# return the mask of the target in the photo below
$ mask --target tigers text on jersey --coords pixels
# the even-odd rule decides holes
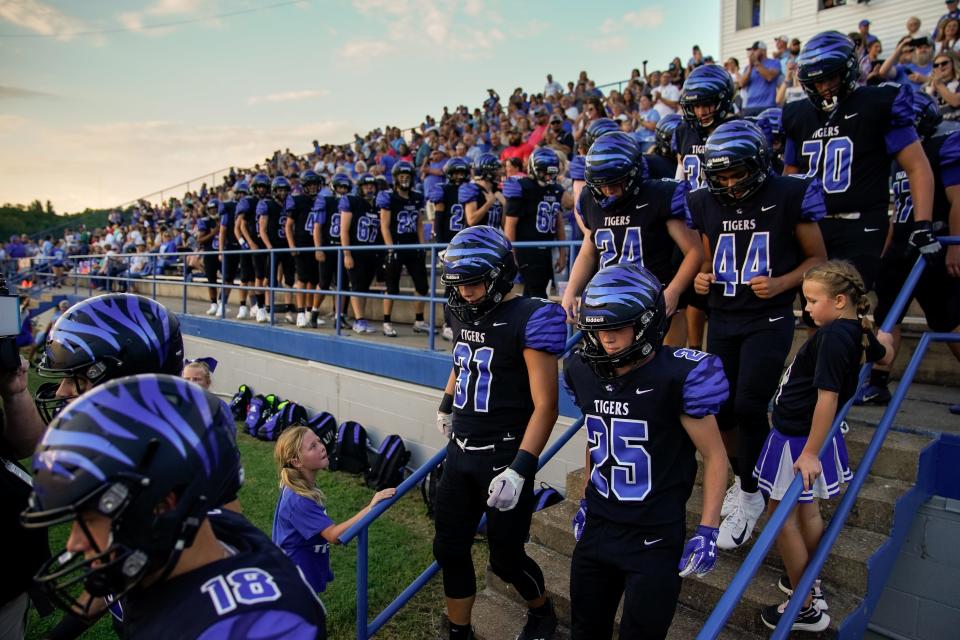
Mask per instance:
[[[453,336],[453,363],[456,380],[453,416],[454,430],[458,436],[492,440],[507,434],[515,434],[519,443],[534,408],[531,395],[529,378],[523,351],[528,348],[546,352],[559,356],[563,352],[566,339],[565,313],[560,305],[541,299],[516,296],[501,303],[482,319],[473,323],[464,323],[454,316],[450,319]]]
[[[478,184],[471,182],[467,182],[460,186],[458,193],[458,200],[461,206],[465,208],[467,203],[471,202],[475,202],[478,208],[483,207],[486,203],[486,193]],[[479,221],[475,226],[482,225],[487,225],[500,229],[503,225],[503,208],[498,201],[493,201],[484,218]]]
[[[434,217],[433,230],[435,241],[439,243],[449,243],[453,236],[466,226],[463,205],[459,203],[458,194],[459,187],[451,183],[435,184],[428,193],[428,199],[440,207],[436,208]]]
[[[361,197],[346,194],[339,199],[339,209],[340,213],[347,211],[352,213],[351,223],[349,231],[350,245],[362,244],[379,245],[380,226],[379,219],[379,212],[374,203]]]
[[[683,221],[685,216],[685,199],[688,189],[686,183],[668,179],[643,181],[636,197],[624,197],[622,202],[608,209],[600,208],[590,188],[581,191],[577,207],[585,227],[592,230],[592,238],[598,254],[598,270],[615,263],[640,264],[653,272],[662,283],[668,284],[676,273],[672,261],[675,244],[667,229],[667,222],[673,219]]]
[[[534,179],[527,177],[507,179],[503,187],[503,193],[507,200],[505,216],[518,218],[516,233],[516,241],[551,241],[555,239],[557,219],[561,209],[561,201],[564,190],[557,182],[541,185]]]
[[[266,233],[271,242],[274,247],[286,245],[285,236],[285,223],[286,217],[284,206],[279,203],[273,198],[263,198],[257,205],[256,212],[257,226],[261,217],[266,217]]]
[[[208,513],[208,518],[219,541],[236,550],[235,554],[128,595],[123,601],[124,620],[120,627],[123,637],[178,640],[184,638],[207,640],[261,638],[326,639],[324,608],[290,559],[265,535],[240,515],[225,511]]]
[[[825,211],[822,189],[818,180],[814,178],[776,176],[771,174],[757,193],[736,207],[721,204],[706,187],[692,191],[687,198],[687,224],[709,238],[712,255],[712,271],[716,279],[709,289],[708,302],[712,310],[736,313],[764,313],[768,310],[791,307],[796,294],[796,289],[784,291],[769,299],[757,298],[749,284],[751,279],[758,276],[778,277],[790,272],[806,259],[795,236],[795,225],[806,222],[815,222],[823,218]]]
[[[564,382],[584,416],[590,460],[590,476],[586,494],[589,513],[613,522],[643,526],[653,526],[681,522],[685,519],[686,504],[694,484],[697,467],[694,446],[680,420],[682,413],[697,419],[716,414],[729,395],[728,385],[720,360],[714,355],[690,349],[663,347],[646,363],[612,380],[602,380],[576,352],[564,361]]]
[[[376,209],[390,211],[390,229],[394,244],[419,244],[419,237],[417,232],[420,219],[424,212],[424,197],[419,191],[410,191],[407,197],[403,197],[395,190],[380,191],[376,197]]]
[[[955,131],[945,135],[935,136],[923,141],[923,148],[932,170],[934,178],[934,193],[932,219],[935,224],[940,223],[944,229],[949,229],[950,204],[946,194],[946,187],[960,185],[960,131]],[[914,228],[913,203],[908,176],[895,160],[893,166],[892,186],[894,195],[893,230],[893,242],[897,247],[905,248]]]
[[[860,213],[860,219],[886,228],[889,197],[889,170],[891,157],[917,139],[914,123],[911,88],[893,83],[859,87],[829,113],[822,112],[808,100],[799,100],[785,104],[783,111],[783,126],[786,137],[783,159],[785,164],[794,166],[808,175],[819,177],[823,186],[828,215],[844,213]]]
[[[294,237],[295,247],[313,247],[312,233],[314,221],[312,210],[315,198],[302,194],[288,196],[286,201],[285,210],[286,217],[293,218]]]
[[[339,208],[341,197],[334,195],[326,195],[320,194],[315,199],[312,212],[314,217],[313,224],[321,224],[321,246],[337,246],[341,245],[340,232],[340,220],[341,216]]]

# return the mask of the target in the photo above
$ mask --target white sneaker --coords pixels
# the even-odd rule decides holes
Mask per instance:
[[[388,322],[384,322],[382,326],[382,330],[384,335],[388,337],[397,337],[398,335],[397,331],[393,327],[392,323]]]
[[[206,312],[206,315],[211,316],[217,314],[218,306],[217,302],[213,302],[210,306]]]
[[[733,485],[730,486],[726,492],[721,509],[721,519],[730,514],[739,500],[740,490],[740,480],[739,476],[735,476]]]
[[[447,341],[453,341],[453,332],[451,326],[444,326],[442,330],[442,338]]]
[[[429,333],[429,325],[424,321],[415,321],[412,328],[414,333]]]
[[[367,325],[367,321],[364,319],[358,319],[353,322],[352,329],[354,333],[361,334],[366,333]]]
[[[265,308],[258,308],[256,315],[256,322],[261,323],[265,323],[269,321],[269,315]]]
[[[363,321],[363,328],[362,326],[363,333],[369,334],[373,334],[376,333],[375,329],[369,325],[369,323],[365,318]]]
[[[759,518],[763,513],[765,505],[760,491],[749,493],[741,490],[737,503],[731,513],[721,521],[717,545],[720,549],[731,550],[742,546],[750,539],[753,530]]]
[[[308,322],[306,314],[302,312],[298,312],[296,319],[296,326],[299,328],[303,328],[307,326]]]
[[[324,326],[327,324],[326,320],[318,315],[315,324],[317,326]]]
[[[224,308],[223,304],[219,302],[215,315],[218,317],[225,317],[228,312],[229,314],[229,308]]]
[[[248,307],[245,305],[240,305],[236,318],[240,320],[246,319],[250,317],[250,313]]]
[[[293,324],[297,321],[292,311],[287,311],[284,316],[285,320],[288,324]]]

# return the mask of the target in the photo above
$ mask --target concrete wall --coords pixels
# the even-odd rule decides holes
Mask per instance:
[[[960,556],[957,545],[960,540],[960,501],[936,496],[920,508],[870,623],[870,630],[884,637],[917,640],[937,640],[960,637]]]
[[[437,389],[376,376],[307,360],[280,355],[192,336],[184,336],[186,357],[214,356],[219,362],[214,376],[213,391],[230,397],[240,384],[248,384],[257,393],[275,393],[283,398],[296,401],[314,412],[324,410],[333,414],[338,421],[356,420],[366,428],[375,446],[387,435],[395,433],[401,436],[412,454],[411,467],[417,467],[445,444],[435,427],[436,412],[442,393]],[[539,474],[538,480],[548,482],[562,492],[565,486],[566,473],[583,466],[585,439],[582,429]],[[556,436],[574,421],[562,416],[555,430]]]

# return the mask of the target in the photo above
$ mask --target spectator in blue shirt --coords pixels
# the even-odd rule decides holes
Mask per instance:
[[[922,89],[932,72],[932,44],[928,38],[924,37],[913,39],[908,36],[901,39],[892,55],[883,63],[878,74],[883,79],[892,79],[902,84],[908,84],[918,91]]]
[[[641,94],[639,101],[639,109],[636,119],[636,128],[634,135],[640,144],[643,153],[645,153],[654,145],[656,137],[655,131],[657,123],[660,118],[659,112],[655,109],[649,96],[645,94]]]
[[[741,89],[746,89],[747,96],[744,101],[743,115],[755,115],[768,108],[776,106],[776,95],[778,86],[783,80],[780,63],[767,57],[767,45],[762,41],[756,41],[748,50],[748,63],[743,72],[740,82]]]

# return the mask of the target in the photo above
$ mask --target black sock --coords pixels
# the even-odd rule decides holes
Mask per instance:
[[[387,323],[391,322],[391,314],[385,314],[387,313],[383,314],[383,322]]]
[[[296,310],[298,314],[301,314],[305,312],[304,308],[302,307],[296,307],[298,308]]]
[[[415,320],[420,322],[424,321],[424,314],[422,313],[416,313],[415,316]]]
[[[874,386],[885,386],[888,384],[890,376],[890,372],[881,370],[875,368],[871,370],[870,379],[870,384]]]
[[[544,604],[539,607],[533,608],[534,607],[529,608],[530,613],[535,616],[540,617],[546,617],[550,615],[553,611],[549,598]]]
[[[269,314],[271,310],[271,306],[270,305],[266,305],[264,308],[266,312],[267,313]]]
[[[256,293],[255,298],[257,305],[261,308],[263,308],[265,304],[265,294],[257,294]]]
[[[316,322],[318,318],[319,312],[318,310],[312,310],[310,315],[311,319],[312,322]]]
[[[450,631],[449,636],[450,640],[467,640],[471,638],[472,630],[471,625],[459,625],[452,622],[449,622]]]
[[[735,475],[739,476],[739,469],[738,458],[735,456],[728,456],[729,461],[734,474]]]

